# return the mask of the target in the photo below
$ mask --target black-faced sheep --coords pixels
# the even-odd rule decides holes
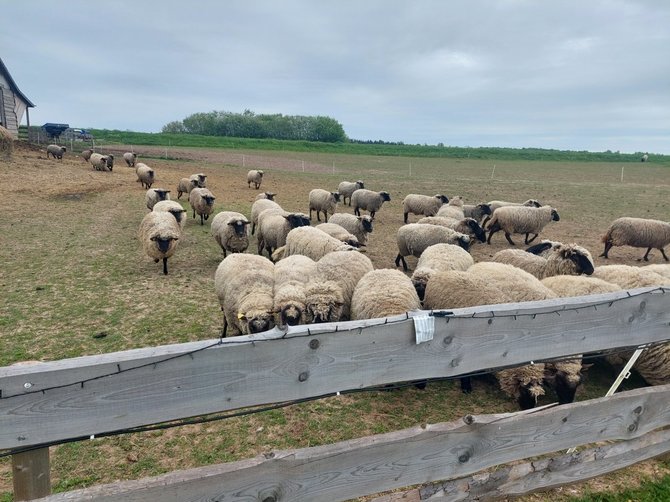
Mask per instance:
[[[360,247],[361,245],[358,240],[356,236],[352,234],[345,229],[339,225],[334,223],[322,223],[317,225],[316,224],[316,228],[341,241],[353,247]]]
[[[178,183],[177,190],[177,198],[180,199],[181,195],[185,193],[185,194],[190,195],[191,190],[198,187],[198,183],[197,179],[187,178],[181,178]]]
[[[281,206],[276,202],[270,199],[259,199],[254,201],[251,208],[251,222],[252,226],[251,230],[251,234],[254,235],[256,228],[258,224],[258,219],[260,215],[264,210],[269,209],[274,209],[282,211]]]
[[[339,225],[355,236],[361,246],[367,245],[368,237],[373,230],[373,220],[369,215],[357,216],[346,213],[335,213],[330,219],[330,223]]]
[[[293,255],[277,262],[274,269],[274,309],[278,317],[277,325],[281,326],[303,324],[308,323],[307,296],[307,286],[316,272],[316,262],[307,257],[300,255]]]
[[[338,192],[340,193],[341,199],[343,204],[346,204],[346,199],[349,198],[349,206],[351,206],[351,196],[355,190],[365,188],[363,180],[359,180],[355,182],[351,182],[345,181],[341,182],[338,187]]]
[[[312,219],[312,211],[316,211],[317,221],[321,222],[319,213],[323,212],[325,221],[328,222],[328,213],[334,214],[338,203],[340,200],[340,194],[337,192],[331,192],[321,189],[314,189],[309,192],[309,218]]]
[[[383,202],[391,200],[388,192],[384,191],[376,192],[365,189],[359,189],[354,191],[351,197],[351,203],[354,207],[354,214],[360,217],[360,211],[361,209],[369,211],[371,218],[374,218],[375,214],[382,207]]]
[[[351,319],[371,319],[399,315],[409,311],[417,310],[421,308],[420,302],[411,280],[402,272],[391,269],[378,269],[367,272],[358,282],[353,292],[351,302]]]
[[[254,200],[260,200],[262,199],[273,200],[276,195],[276,193],[270,192],[263,192],[258,194],[257,194]]]
[[[195,173],[197,174],[192,174],[189,178],[189,180],[193,180],[197,181],[197,187],[200,188],[206,188],[207,186],[206,181],[207,175],[206,175],[202,173]]]
[[[491,214],[491,209],[490,204],[482,203],[477,205],[465,204],[463,205],[462,209],[465,217],[469,217],[474,219],[481,224],[481,223],[485,217]]]
[[[142,187],[147,189],[151,188],[151,187],[155,180],[155,171],[144,163],[136,163],[135,169],[137,177],[137,182],[140,182]]]
[[[154,205],[152,210],[155,212],[166,212],[172,214],[182,230],[184,229],[186,218],[186,212],[184,208],[178,202],[170,200],[164,200],[158,202]]]
[[[81,152],[81,156],[84,161],[88,162],[92,154],[94,153],[92,149],[86,149]]]
[[[539,279],[557,275],[591,275],[594,270],[593,260],[588,250],[575,244],[559,244],[552,247],[552,243],[547,242],[533,247],[533,249],[538,251],[545,247],[548,252],[544,255],[535,254],[527,250],[511,249],[502,250],[493,255],[492,262],[506,263],[522,269],[530,273]]]
[[[274,300],[274,265],[267,258],[256,255],[241,253],[236,253],[228,256],[221,261],[215,273],[215,290],[224,315],[222,337],[258,333],[272,329],[275,325],[273,308]]]
[[[258,232],[257,236],[258,254],[262,254],[263,250],[267,251],[269,257],[272,259],[272,253],[286,244],[287,236],[292,229],[304,226],[309,226],[309,217],[302,213],[290,213],[280,209],[271,209],[263,210],[258,217]],[[257,203],[264,201],[255,201]]]
[[[434,244],[443,243],[459,245],[464,249],[468,251],[470,244],[470,237],[446,227],[414,223],[404,225],[398,229],[396,239],[398,247],[398,254],[395,260],[396,268],[402,263],[404,271],[409,270],[404,257],[412,255],[418,258],[426,248]]]
[[[445,195],[439,194],[432,196],[417,194],[409,194],[402,200],[403,208],[403,219],[404,223],[408,223],[408,215],[411,213],[416,215],[431,216],[435,216],[442,205],[448,203],[449,199]]]
[[[104,155],[97,153],[92,153],[88,161],[92,164],[94,170],[99,171],[113,171],[113,166],[114,157],[112,154]]]
[[[189,202],[193,211],[193,218],[195,218],[196,213],[200,215],[201,225],[204,225],[204,221],[208,219],[210,214],[213,212],[215,197],[207,188],[194,188],[189,195]]]
[[[260,170],[250,170],[247,174],[247,179],[248,187],[251,188],[251,184],[254,184],[255,189],[259,189],[261,185],[264,173],[264,171]]]
[[[128,167],[135,167],[137,156],[138,155],[133,152],[126,152],[123,154],[123,158],[126,163]]]
[[[485,228],[491,216],[495,210],[501,207],[512,206],[540,207],[543,205],[536,199],[529,199],[522,203],[509,202],[505,201],[495,200],[488,202],[488,205],[491,212],[489,216],[486,217],[482,223],[482,226]]]
[[[173,216],[166,212],[149,212],[143,219],[139,227],[138,236],[141,243],[146,254],[156,262],[163,259],[163,272],[166,276],[168,273],[167,261],[175,252],[181,233],[181,229]]]
[[[170,190],[159,188],[147,190],[145,197],[146,206],[149,210],[153,210],[154,205],[161,201],[168,200],[170,199],[169,194]]]
[[[225,258],[228,252],[233,253],[243,253],[248,247],[249,243],[248,228],[249,222],[245,216],[240,213],[231,211],[222,211],[213,218],[211,225],[211,234],[222,249],[224,257]]]
[[[65,146],[61,146],[53,144],[48,145],[46,151],[48,159],[50,155],[55,159],[62,160],[64,154],[67,150]]]
[[[484,230],[474,218],[466,217],[459,219],[441,216],[431,216],[420,219],[417,223],[422,224],[426,224],[442,226],[470,236],[472,241],[477,240],[484,243],[486,240],[486,235]]]
[[[622,246],[626,245],[635,247],[648,248],[642,259],[648,261],[649,254],[652,249],[659,249],[665,261],[669,261],[664,249],[670,242],[670,223],[658,220],[626,217],[622,217],[612,222],[602,240],[605,244],[604,252],[600,256],[607,259],[610,249],[615,246]]]
[[[272,258],[275,261],[291,255],[300,254],[307,256],[316,261],[323,257],[329,253],[337,251],[355,251],[357,248],[350,246],[314,227],[306,226],[301,226],[290,231],[286,237],[286,244],[278,249],[273,253]]]
[[[511,239],[511,233],[525,234],[525,243],[528,244],[537,238],[542,229],[551,221],[560,221],[559,213],[553,208],[549,206],[543,206],[539,208],[524,206],[505,206],[494,210],[488,226],[489,232],[489,236],[487,242],[489,245],[493,235],[503,229],[507,241],[512,245],[516,245]],[[534,237],[529,240],[529,234],[534,234]]]

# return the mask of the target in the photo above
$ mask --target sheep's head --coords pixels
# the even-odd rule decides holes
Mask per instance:
[[[389,201],[391,200],[390,195],[387,191],[380,191],[379,194],[383,202],[384,201]]]
[[[560,219],[558,212],[554,209],[551,210],[552,220],[555,221],[559,221]]]
[[[449,201],[448,197],[444,195],[440,194],[435,195],[436,200],[437,198],[443,204],[447,204]]]
[[[506,386],[512,385],[514,392],[514,396],[521,409],[530,409],[536,407],[538,398],[546,393],[543,386],[545,369],[545,365],[541,363],[532,365],[524,366],[501,371],[507,381]]]
[[[270,200],[274,200],[276,193],[269,192],[265,192],[265,195],[266,199]]]
[[[150,237],[150,240],[154,242],[158,251],[164,254],[168,253],[176,244],[176,241],[178,241],[179,237],[170,233],[164,234],[160,233],[156,233]]]
[[[364,182],[361,180],[359,180],[355,182],[355,184],[357,189],[361,189],[365,188],[364,186]]]
[[[363,215],[365,216],[361,216],[357,217],[360,222],[361,222],[363,230],[367,233],[371,233],[373,230],[373,221],[371,217],[367,215]]]
[[[333,197],[334,198],[335,202],[340,202],[340,193],[336,191],[337,192],[330,192]]]
[[[480,203],[482,204],[478,204],[477,207],[482,213],[483,214],[487,215],[491,215],[491,209],[490,205],[485,203]]]
[[[247,226],[251,223],[245,219],[237,218],[227,222],[233,229],[237,237],[245,237],[247,234]]]
[[[430,274],[417,269],[412,276],[412,282],[415,289],[420,300],[423,302],[425,295],[426,284],[427,284]]]
[[[264,171],[260,170],[257,170],[258,175],[262,178],[264,174]]]
[[[524,206],[537,207],[541,207],[542,205],[538,200],[534,199],[529,199],[523,203]]]
[[[203,174],[197,174],[198,180],[198,186],[201,187],[205,187],[206,183],[206,180],[207,176]]]
[[[308,216],[302,213],[291,213],[284,216],[289,223],[291,228],[296,228],[302,226],[310,226],[310,221]]]
[[[586,365],[582,366],[581,360],[576,360],[569,366],[573,366],[572,371],[567,371],[560,369],[553,365],[549,365],[545,368],[544,383],[552,389],[557,394],[559,404],[568,404],[573,402],[578,387],[582,384],[586,377],[585,372],[590,366]]]
[[[309,323],[316,323],[335,322],[341,319],[344,308],[344,300],[342,291],[339,285],[332,281],[323,281],[310,284],[307,288],[306,293],[306,318]]]
[[[456,244],[458,245],[464,249],[464,250],[469,251],[470,244],[471,242],[470,237],[466,235],[461,234],[457,237]]]
[[[198,187],[198,180],[196,179],[189,179],[189,183],[190,187],[191,190]]]
[[[211,206],[213,205],[216,198],[214,196],[210,195],[203,195],[202,198],[205,203],[207,206]]]
[[[574,263],[577,274],[581,274],[592,275],[594,271],[594,265],[589,251],[575,244],[571,244],[567,245],[560,245],[554,249],[559,257],[564,260],[570,260]]]
[[[268,311],[251,309],[245,313],[239,313],[238,318],[242,334],[250,334],[263,332],[272,329],[275,325],[273,313]]]
[[[167,212],[171,213],[177,222],[180,223],[184,217],[186,211],[182,208],[172,208]]]
[[[466,218],[466,223],[470,230],[480,242],[486,242],[486,234],[485,232],[475,219],[471,218]]]
[[[168,195],[170,192],[170,190],[160,189],[154,189],[154,192],[157,194],[159,202],[161,200],[166,200],[168,199]]]
[[[290,326],[294,326],[299,324],[304,321],[305,306],[302,302],[296,301],[289,301],[282,306],[278,313],[279,315],[279,324],[283,326],[289,325]]]

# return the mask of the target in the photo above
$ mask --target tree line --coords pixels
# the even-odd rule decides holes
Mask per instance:
[[[280,114],[258,114],[246,109],[243,113],[236,113],[225,111],[216,111],[192,114],[181,121],[173,121],[162,127],[162,133],[182,133],[214,136],[265,139],[292,140],[300,140],[322,142],[342,142],[347,141],[347,137],[341,124],[334,119],[324,116],[292,116]]]

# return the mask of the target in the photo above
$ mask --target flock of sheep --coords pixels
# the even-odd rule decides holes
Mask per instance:
[[[491,237],[501,230],[512,246],[512,234],[523,235],[525,244],[531,244],[550,222],[559,220],[558,210],[533,199],[518,203],[498,201],[468,205],[458,196],[408,194],[402,202],[404,224],[398,229],[396,267],[409,271],[405,257],[412,255],[419,259],[411,276],[396,269],[375,269],[369,258],[361,251],[374,227],[374,216],[390,198],[389,192],[367,190],[362,180],[340,183],[336,191],[315,188],[308,194],[308,214],[283,210],[270,191],[257,194],[249,217],[234,211],[220,211],[211,221],[211,234],[225,256],[215,272],[215,291],[224,315],[223,336],[258,333],[279,326],[387,317],[418,309],[437,310],[595,294],[635,288],[670,285],[670,264],[641,267],[622,265],[595,266],[590,252],[582,246],[546,240],[526,249],[505,249],[496,253],[490,261],[475,263],[468,250],[475,240],[491,243]],[[136,154],[126,153],[123,157],[129,167],[134,167],[145,194],[148,213],[142,220],[138,234],[146,254],[157,262],[162,261],[164,274],[168,273],[167,261],[175,252],[184,228],[186,212],[180,203],[169,199],[170,190],[151,187],[155,178],[154,169],[136,161]],[[567,361],[534,364],[495,372],[501,389],[524,409],[534,407],[547,388],[555,392],[560,403],[572,402],[584,372],[580,355]],[[670,243],[670,224],[659,220],[623,217],[614,221],[603,236],[605,259],[614,245],[647,248],[643,259],[647,262],[651,249],[659,249],[666,262],[664,247]],[[203,226],[213,212],[215,197],[206,187],[206,175],[198,173],[178,181],[177,198],[187,193],[191,207]],[[649,384],[670,384],[670,345],[661,345],[646,350],[634,367]],[[113,170],[113,156],[85,153],[94,169]],[[262,183],[264,171],[250,170],[247,176],[248,187],[259,190]],[[247,253],[251,234],[257,237],[257,254]],[[354,213],[337,212],[339,204],[346,205],[347,199]],[[463,392],[471,392],[470,379],[461,379]],[[57,159],[60,147],[52,145],[46,151]],[[611,363],[620,363],[622,355],[608,357]],[[409,223],[409,214],[422,217],[415,223]],[[318,224],[311,227],[314,212]]]

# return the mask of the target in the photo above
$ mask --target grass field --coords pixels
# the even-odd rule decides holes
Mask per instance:
[[[92,171],[81,159],[68,154],[61,162],[46,159],[44,152],[19,146],[10,162],[0,161],[0,175],[5,189],[0,204],[4,217],[0,222],[0,292],[0,367],[24,360],[51,360],[156,345],[214,338],[220,331],[222,320],[213,285],[213,274],[222,256],[208,229],[190,218],[167,277],[142,251],[135,234],[147,208],[133,169],[126,168],[119,156],[113,173]],[[613,219],[625,215],[667,220],[670,207],[670,168],[664,164],[631,162],[508,160],[382,156],[284,151],[207,149],[171,146],[168,160],[160,159],[163,148],[133,146],[157,170],[157,186],[175,190],[179,178],[198,172],[208,174],[208,186],[217,197],[216,211],[233,210],[248,214],[257,191],[246,187],[246,170],[260,166],[266,173],[262,189],[274,191],[285,209],[307,212],[307,194],[312,187],[335,189],[340,181],[364,179],[367,188],[390,191],[392,200],[378,212],[367,253],[377,268],[392,267],[396,252],[395,233],[402,223],[402,198],[408,193],[461,195],[469,202],[536,198],[557,208],[562,220],[546,227],[543,237],[583,244],[596,256],[603,250],[599,238]],[[267,450],[305,447],[410,427],[418,423],[450,421],[471,414],[511,411],[515,408],[490,381],[475,381],[475,393],[463,397],[454,382],[435,383],[423,392],[410,388],[390,393],[373,392],[329,399],[222,422],[52,447],[52,478],[58,491],[112,481],[153,475],[177,469],[247,458]],[[634,486],[642,477],[660,478],[670,472],[665,462],[650,462],[587,485],[593,490],[615,486]],[[578,393],[579,400],[603,395],[613,377],[608,368],[595,366],[586,385]],[[477,244],[471,252],[477,261],[485,260],[509,245],[499,233],[491,246]],[[635,264],[644,250],[614,247],[609,262]],[[530,496],[525,500],[566,500],[583,492],[583,487],[570,487],[547,494]],[[0,460],[0,500],[10,500],[11,480],[8,459]],[[635,377],[625,382],[626,389],[642,385]],[[660,253],[654,252],[651,263],[661,262]],[[256,252],[254,238],[249,251]],[[411,269],[417,260],[408,258]]]

